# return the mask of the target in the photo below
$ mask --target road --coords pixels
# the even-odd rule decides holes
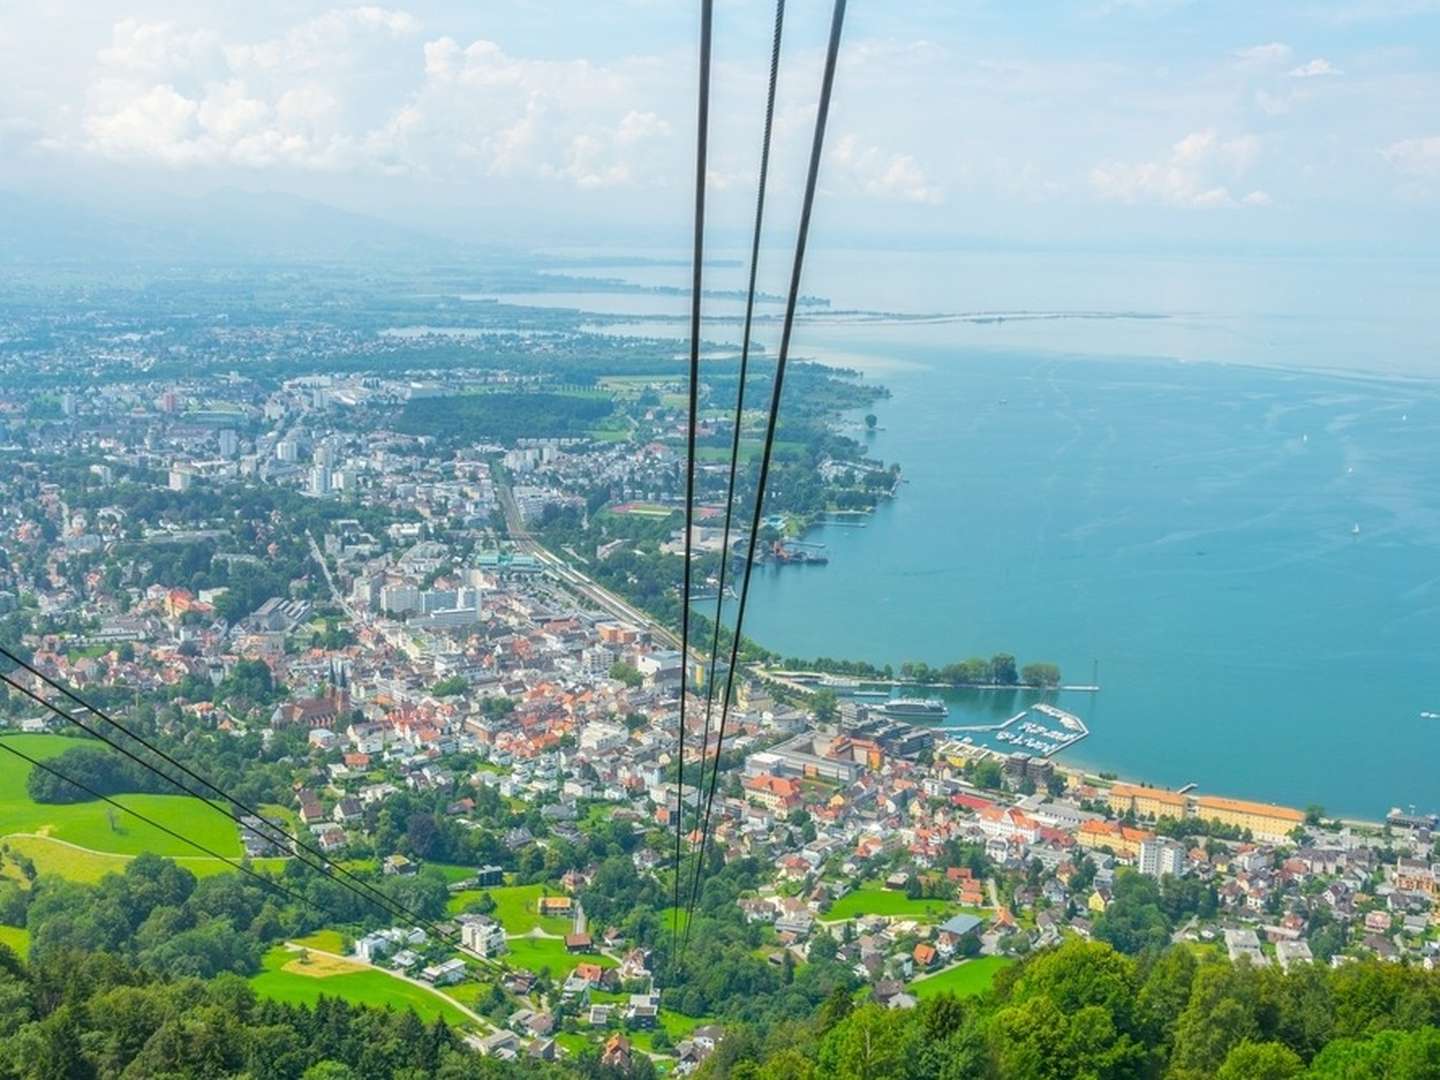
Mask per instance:
[[[524,523],[509,487],[497,484],[496,490],[511,538],[522,552],[533,556],[552,572],[557,580],[601,609],[648,631],[654,640],[662,641],[678,651],[681,646],[680,637],[649,615],[603,587],[537,542]]]
[[[319,564],[328,587],[336,604],[343,610],[352,623],[356,623],[360,621],[356,611],[351,607],[347,598],[340,592],[333,579],[329,566],[312,533],[307,529],[306,534],[312,557]]]

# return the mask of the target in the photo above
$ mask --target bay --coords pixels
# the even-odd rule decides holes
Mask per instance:
[[[860,528],[820,527],[808,538],[827,545],[828,567],[768,569],[755,578],[745,632],[784,654],[943,663],[998,651],[1060,663],[1068,682],[1089,683],[1098,668],[1099,694],[1063,694],[1060,703],[1084,716],[1093,734],[1062,759],[1147,780],[1376,818],[1393,805],[1440,810],[1440,722],[1419,714],[1440,709],[1440,411],[1435,318],[1421,298],[1435,295],[1433,264],[1235,260],[1091,260],[1026,257],[866,255],[822,261],[806,287],[848,305],[915,311],[1082,311],[1166,316],[935,324],[800,325],[795,350],[856,366],[890,387],[869,452],[904,464],[904,490]],[[1006,716],[1013,701],[967,693],[952,700],[953,721]]]

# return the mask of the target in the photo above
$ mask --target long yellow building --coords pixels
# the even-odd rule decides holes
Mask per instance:
[[[1138,817],[1150,819],[1165,817],[1180,819],[1191,817],[1249,831],[1258,839],[1277,842],[1286,840],[1294,829],[1304,823],[1304,813],[1289,807],[1209,795],[1184,795],[1171,791],[1121,783],[1113,785],[1108,792],[1108,801],[1112,811],[1121,815],[1132,812]]]
[[[1298,810],[1273,804],[1253,802],[1216,796],[1202,795],[1194,798],[1194,816],[1206,821],[1217,820],[1226,825],[1250,830],[1258,840],[1285,841],[1294,829],[1304,823],[1304,814]]]
[[[1124,784],[1116,784],[1110,790],[1108,798],[1112,811],[1121,815],[1133,811],[1137,816],[1154,819],[1165,817],[1181,819],[1188,815],[1189,809],[1186,796],[1167,790]]]

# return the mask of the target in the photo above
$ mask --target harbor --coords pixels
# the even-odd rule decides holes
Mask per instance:
[[[960,743],[975,745],[1003,755],[1022,753],[1047,760],[1087,738],[1092,733],[1084,720],[1074,712],[1050,701],[1036,700],[1015,708],[1016,695],[1052,696],[1061,692],[1097,694],[1100,686],[1092,684],[1045,689],[1012,685],[967,687],[851,677],[819,672],[764,670],[762,675],[807,696],[823,690],[854,702],[854,708],[892,720],[925,725],[957,737]],[[1008,704],[1014,711],[993,722],[980,722],[973,714]],[[936,696],[918,696],[921,689],[972,699],[965,705]],[[973,707],[980,700],[985,706]]]
[[[1042,702],[1020,711],[1002,723],[991,725],[947,725],[946,731],[990,735],[1001,745],[1000,749],[1015,752],[1026,752],[1047,759],[1079,742],[1090,734],[1088,727],[1081,718],[1070,712]],[[1030,718],[1034,713],[1058,724],[1055,728]],[[961,742],[973,741],[966,737]]]

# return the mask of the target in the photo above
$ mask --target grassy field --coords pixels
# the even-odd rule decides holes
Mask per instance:
[[[45,836],[94,851],[130,855],[148,851],[169,856],[197,854],[192,846],[98,800],[68,804],[38,804],[28,797],[25,782],[33,766],[9,755],[3,755],[5,765],[0,771],[0,836],[23,833]],[[242,851],[236,823],[225,814],[204,810],[192,797],[181,795],[134,794],[117,796],[116,802],[141,812],[158,823],[190,837],[219,854],[238,857]],[[16,735],[3,737],[3,745],[10,745],[42,761],[82,743],[59,735]]]
[[[329,929],[316,931],[306,936],[294,939],[294,943],[314,949],[340,955],[345,955],[347,951],[345,944],[344,935],[337,931]]]
[[[452,915],[463,911],[467,904],[488,892],[497,905],[492,916],[503,925],[507,933],[513,935],[525,934],[538,928],[550,933],[561,934],[569,933],[572,925],[570,919],[551,916],[541,917],[538,912],[538,899],[545,894],[541,884],[518,886],[495,886],[483,889],[467,889],[452,894],[447,902],[447,909]],[[564,895],[555,890],[551,890],[549,895]]]
[[[921,1000],[944,993],[967,996],[983,993],[991,987],[997,973],[1012,962],[1009,958],[996,956],[976,958],[944,971],[937,975],[912,982],[907,990]]]
[[[0,925],[0,943],[9,947],[18,955],[23,958],[27,956],[29,944],[29,932],[24,928]]]
[[[121,873],[134,856],[95,851],[70,846],[48,837],[11,835],[0,841],[32,859],[39,873],[56,875],[81,883],[96,883],[108,873]],[[199,877],[235,871],[228,863],[206,856],[172,856],[176,862]],[[286,860],[282,858],[264,858],[251,861],[255,868],[276,873]],[[2,874],[14,877],[18,875],[12,865],[7,863]]]
[[[11,835],[0,841],[32,859],[39,873],[56,875],[81,883],[96,883],[108,873],[121,873],[133,856],[96,851],[70,846],[48,837]],[[233,867],[223,861],[205,856],[182,856],[173,856],[176,862],[199,877],[206,877],[221,873],[234,872]],[[264,858],[251,861],[254,868],[277,873],[286,860],[282,858]],[[2,874],[13,877],[19,876],[12,864],[7,863]]]
[[[262,971],[249,980],[257,994],[278,1001],[296,1004],[313,1004],[321,996],[337,997],[353,1003],[379,1007],[412,1008],[427,1024],[442,1014],[448,1023],[463,1028],[474,1028],[474,1023],[452,1003],[442,996],[375,969],[353,970],[335,974],[324,974],[326,967],[316,958],[312,965],[313,973],[303,973],[295,952],[282,947],[272,948],[264,958]]]
[[[667,934],[676,928],[683,933],[689,923],[689,911],[685,908],[666,907],[656,912],[659,924]],[[678,920],[674,921],[678,912]]]
[[[549,938],[515,938],[508,941],[509,952],[503,957],[504,962],[513,967],[520,967],[538,973],[544,968],[548,968],[551,978],[558,980],[563,979],[581,963],[594,963],[605,968],[616,967],[615,961],[601,954],[571,954],[566,951],[563,941]]]
[[[882,888],[877,885],[867,885],[854,890],[837,900],[823,917],[823,921],[836,921],[865,916],[909,917],[932,922],[942,921],[960,909],[956,904],[936,899],[910,899],[904,892]]]

